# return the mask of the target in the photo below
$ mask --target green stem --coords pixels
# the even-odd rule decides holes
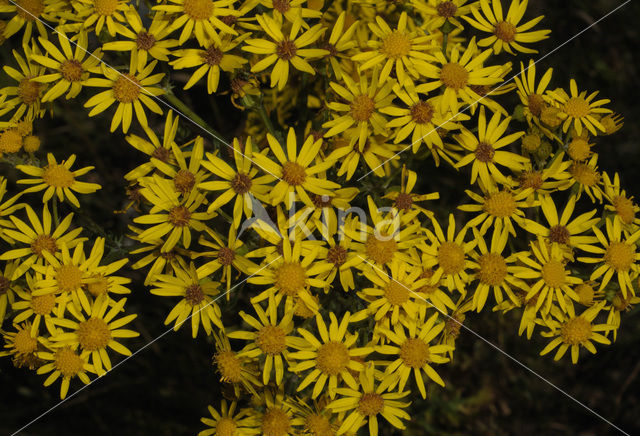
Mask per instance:
[[[221,147],[225,142],[221,134],[214,129],[204,120],[199,116],[192,110],[181,100],[177,96],[171,92],[167,92],[165,95],[166,99],[175,107],[187,117],[197,124],[209,133],[214,139],[214,143]]]
[[[255,107],[262,119],[270,134],[280,141],[282,138],[278,135],[268,114],[267,113],[263,103],[261,100],[257,106]]]
[[[58,202],[57,197],[54,193],[54,195],[52,198],[52,204],[53,214],[54,224],[56,228],[58,227],[60,223],[59,219],[58,208]]]

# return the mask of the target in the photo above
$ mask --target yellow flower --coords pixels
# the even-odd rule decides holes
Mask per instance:
[[[68,200],[73,205],[79,209],[80,203],[72,191],[84,194],[90,194],[102,188],[99,184],[78,181],[76,178],[85,174],[94,168],[93,166],[86,167],[73,171],[69,170],[75,161],[76,156],[72,155],[65,161],[58,163],[52,153],[47,153],[47,159],[48,163],[44,168],[28,165],[17,165],[16,168],[26,174],[36,178],[30,179],[21,179],[16,182],[19,184],[35,185],[22,191],[23,193],[38,192],[44,190],[43,199],[43,203],[48,202],[55,194],[60,201]]]
[[[169,63],[176,70],[188,68],[198,67],[184,86],[184,89],[189,89],[200,81],[207,74],[207,90],[209,94],[215,93],[217,91],[220,78],[221,70],[228,73],[240,68],[249,61],[239,56],[228,54],[228,52],[232,50],[245,39],[248,34],[245,34],[240,37],[232,40],[225,34],[221,39],[221,43],[210,40],[204,49],[183,49],[174,51],[173,56],[177,58]]]
[[[426,35],[420,30],[407,31],[407,12],[402,12],[395,30],[390,28],[388,24],[378,15],[375,19],[376,23],[368,23],[371,33],[381,40],[369,40],[367,44],[371,50],[358,53],[350,58],[354,61],[360,63],[360,70],[362,71],[384,63],[379,78],[379,82],[386,82],[395,65],[395,75],[402,86],[405,82],[407,72],[414,79],[419,78],[419,71],[430,58],[428,52],[436,47],[432,35]]]
[[[360,383],[358,389],[346,388],[339,388],[335,391],[340,395],[340,398],[333,400],[327,407],[336,413],[348,413],[344,419],[336,435],[340,435],[349,432],[355,433],[368,420],[368,434],[372,436],[378,436],[378,416],[380,415],[396,428],[402,430],[406,428],[402,421],[411,419],[410,415],[404,410],[411,403],[404,403],[397,400],[407,396],[411,391],[397,392],[386,392],[387,388],[381,382],[376,388],[374,362],[368,362],[364,370],[360,372],[359,379]]]
[[[22,43],[25,44],[31,39],[34,25],[37,29],[39,34],[42,38],[47,38],[48,31],[42,21],[55,21],[60,4],[55,0],[17,0],[14,2],[7,1],[0,5],[0,13],[13,13],[12,17],[6,24],[2,31],[4,38],[9,38],[23,28],[25,28],[22,39]]]
[[[357,141],[352,139],[358,137],[361,132],[358,128],[351,128],[342,135],[333,138],[332,142],[333,150],[327,157],[327,160],[331,160],[341,163],[336,175],[340,177],[346,174],[346,180],[350,180],[358,169],[361,159],[373,174],[379,177],[384,177],[389,172],[388,163],[398,159],[397,147],[387,142],[388,138],[384,135],[371,135],[367,136],[363,147],[360,147]]]
[[[20,68],[20,71],[8,65],[4,65],[3,69],[7,75],[17,82],[17,86],[10,86],[0,89],[0,95],[8,97],[12,97],[2,103],[5,109],[0,109],[0,112],[4,112],[13,111],[11,120],[18,120],[24,115],[31,120],[44,114],[44,110],[41,106],[42,101],[41,97],[45,90],[46,85],[35,80],[34,79],[43,75],[45,68],[37,63],[29,62],[34,54],[40,54],[40,53],[35,43],[31,49],[26,43],[23,47],[25,59],[15,50],[12,51],[14,57]]]
[[[552,77],[553,69],[550,68],[545,72],[536,86],[536,69],[534,60],[530,59],[526,70],[522,63],[520,63],[521,70],[520,74],[516,75],[514,78],[517,88],[517,92],[524,109],[524,114],[526,119],[530,126],[535,121],[537,125],[540,125],[540,119],[543,109],[549,106],[550,99],[545,93],[546,89],[549,84]]]
[[[41,362],[37,355],[38,351],[43,349],[45,338],[38,335],[38,331],[32,327],[31,322],[25,322],[21,324],[13,324],[14,331],[1,331],[4,342],[5,351],[0,351],[0,357],[5,356],[11,356],[13,365],[19,368],[25,366],[30,369],[35,369]]]
[[[422,374],[423,371],[433,381],[444,387],[445,383],[431,365],[435,363],[439,364],[449,362],[449,359],[440,354],[453,351],[454,347],[447,345],[430,345],[442,332],[445,325],[444,321],[436,324],[439,315],[436,311],[426,322],[418,324],[418,320],[408,321],[407,333],[401,323],[394,324],[394,330],[384,329],[383,333],[394,345],[378,345],[374,349],[381,354],[394,356],[396,360],[390,360],[385,372],[381,387],[392,389],[397,385],[399,391],[403,391],[412,372],[422,398],[426,398],[426,391]]]
[[[298,332],[307,342],[302,350],[290,354],[291,359],[299,360],[297,364],[291,366],[290,370],[296,373],[312,369],[300,383],[297,388],[298,392],[310,385],[315,384],[310,398],[316,399],[327,385],[329,398],[334,398],[339,389],[336,388],[344,383],[352,389],[358,389],[358,384],[350,371],[360,372],[364,369],[362,364],[358,360],[374,351],[372,347],[354,347],[359,334],[352,334],[348,329],[349,324],[358,320],[347,311],[339,322],[334,312],[329,312],[330,322],[329,327],[318,313],[315,318],[320,341],[310,332],[303,328],[298,328]]]
[[[464,128],[456,138],[459,144],[470,152],[460,159],[456,165],[457,168],[465,166],[473,162],[471,170],[471,184],[475,183],[478,178],[483,185],[488,188],[496,185],[496,183],[508,184],[507,179],[498,168],[497,164],[515,171],[524,169],[524,163],[530,160],[515,153],[499,150],[512,143],[525,134],[521,131],[504,136],[512,117],[507,117],[502,121],[500,113],[495,113],[487,124],[483,106],[480,110],[477,135]]]
[[[77,12],[77,18],[83,21],[83,27],[94,32],[96,35],[100,34],[104,26],[106,25],[109,35],[114,37],[121,26],[119,23],[125,21],[123,13],[129,9],[129,4],[123,0],[78,0],[77,4],[73,5]]]
[[[573,162],[567,171],[571,176],[567,184],[563,184],[562,189],[568,189],[577,184],[577,194],[578,200],[584,190],[587,194],[593,203],[597,202],[602,202],[603,192],[600,186],[602,183],[602,177],[597,165],[598,155],[594,153],[591,157],[588,162]]]
[[[628,196],[623,188],[621,190],[620,178],[619,174],[616,172],[612,181],[607,173],[603,171],[604,193],[605,197],[610,204],[605,205],[605,209],[615,212],[614,219],[620,220],[624,226],[630,226],[633,224],[640,224],[640,220],[635,215],[640,212],[640,208],[634,201],[633,196]]]
[[[277,86],[279,90],[283,90],[288,78],[290,64],[298,70],[315,76],[315,70],[306,60],[316,58],[329,54],[328,50],[318,49],[305,49],[305,47],[317,41],[326,29],[320,23],[298,36],[298,33],[302,26],[302,18],[292,24],[288,37],[282,33],[282,24],[267,15],[257,15],[257,20],[264,32],[270,37],[272,41],[264,39],[246,39],[246,45],[241,48],[249,52],[267,56],[252,66],[251,72],[260,72],[275,63],[271,75],[271,87]]]
[[[546,322],[551,331],[541,334],[548,337],[555,337],[539,354],[544,355],[559,347],[553,360],[559,360],[566,352],[570,347],[571,351],[572,364],[576,364],[578,360],[580,348],[583,347],[595,355],[596,351],[592,341],[607,345],[612,342],[599,332],[606,332],[613,329],[613,326],[606,324],[595,324],[594,321],[605,303],[604,301],[587,309],[578,316],[575,314],[572,303],[568,305],[569,310],[568,314],[556,310],[551,312],[555,319],[550,319]]]
[[[183,198],[187,198],[202,182],[208,178],[208,174],[200,168],[203,162],[204,148],[204,141],[202,137],[197,136],[189,153],[189,162],[187,163],[185,153],[181,148],[174,144],[172,145],[171,149],[175,165],[169,164],[160,159],[151,157],[151,162],[159,172],[172,179],[174,190],[180,194]]]
[[[110,348],[120,354],[127,356],[131,355],[131,351],[119,342],[123,338],[139,337],[139,333],[132,330],[121,328],[136,318],[137,314],[132,314],[116,319],[114,318],[122,312],[127,298],[121,299],[113,304],[109,310],[110,299],[102,297],[95,300],[88,310],[85,309],[85,313],[77,311],[70,306],[69,311],[75,317],[77,321],[64,318],[58,318],[54,320],[55,324],[71,331],[58,330],[57,334],[50,338],[56,348],[60,347],[69,346],[75,349],[79,346],[81,352],[87,351],[91,352],[91,361],[98,376],[106,373],[105,369],[110,370],[112,365],[106,349]]]
[[[99,48],[90,54],[87,50],[88,38],[87,33],[83,31],[77,35],[75,53],[71,47],[68,37],[62,32],[57,33],[62,52],[51,42],[43,38],[39,39],[41,45],[52,58],[46,57],[39,54],[33,54],[31,59],[56,72],[36,77],[34,80],[40,83],[58,82],[47,90],[42,98],[42,102],[52,101],[66,93],[65,99],[73,98],[78,95],[89,77],[89,73],[96,70],[102,55]]]
[[[198,432],[198,436],[227,435],[239,434],[244,436],[247,435],[259,434],[260,432],[255,421],[254,410],[250,408],[245,408],[240,410],[236,413],[237,402],[233,401],[230,406],[225,399],[221,400],[220,411],[216,410],[212,406],[208,406],[208,410],[212,418],[202,417],[201,422],[211,428]]]
[[[358,21],[351,22],[349,26],[345,31],[346,23],[346,11],[342,11],[336,20],[325,24],[327,27],[331,27],[331,33],[325,44],[322,44],[322,48],[328,50],[328,57],[331,68],[336,79],[340,81],[345,73],[343,65],[344,60],[348,59],[348,55],[344,54],[357,46],[357,42],[354,38],[354,34],[358,26]]]
[[[592,135],[597,135],[606,132],[605,128],[597,118],[603,114],[612,113],[611,109],[600,107],[610,102],[609,99],[594,100],[599,92],[595,91],[587,96],[587,91],[578,92],[576,81],[571,78],[570,85],[570,95],[563,89],[559,89],[552,91],[548,91],[548,94],[554,101],[562,111],[560,115],[564,120],[562,127],[563,131],[567,132],[572,125],[577,134],[581,136],[583,125]]]
[[[7,179],[0,175],[0,238],[12,245],[15,241],[6,235],[5,231],[14,227],[13,222],[5,218],[7,217],[11,218],[14,212],[25,206],[25,204],[16,202],[22,194],[19,193],[4,201],[4,196],[7,192],[6,186],[7,184]]]
[[[463,17],[468,14],[475,3],[467,4],[468,0],[412,0],[411,5],[425,17],[425,27],[428,29],[440,29],[447,21],[459,28],[463,28],[463,25],[458,18]]]
[[[265,155],[258,153],[252,155],[254,163],[270,174],[280,179],[270,192],[271,204],[276,205],[283,202],[287,208],[291,208],[296,196],[305,204],[313,207],[313,202],[309,196],[308,192],[319,195],[331,195],[333,190],[341,186],[319,175],[333,166],[334,161],[326,159],[320,163],[312,164],[319,152],[322,142],[321,138],[316,140],[312,134],[307,137],[299,151],[297,149],[297,142],[294,129],[290,127],[286,141],[286,154],[279,142],[271,134],[267,134],[268,143],[271,151],[279,163],[273,161]]]
[[[241,356],[232,350],[228,339],[223,329],[219,333],[213,330],[211,334],[214,339],[216,351],[212,359],[217,371],[220,375],[220,381],[232,384],[236,398],[240,395],[240,387],[257,397],[256,387],[263,387],[257,376],[257,366],[253,360],[245,356]]]
[[[23,289],[16,288],[15,294],[19,298],[10,307],[17,312],[12,322],[19,323],[28,320],[33,316],[32,330],[39,331],[43,318],[45,326],[50,335],[56,335],[57,328],[54,322],[55,317],[63,317],[65,309],[70,297],[66,294],[56,294],[54,291],[48,294],[37,296],[32,295],[32,292],[37,289],[38,284],[42,279],[42,275],[36,272],[32,275],[28,273],[25,275],[27,286]]]
[[[498,54],[503,50],[515,56],[514,50],[524,53],[537,53],[537,51],[523,46],[521,43],[533,43],[548,38],[549,30],[528,31],[545,17],[540,16],[521,25],[518,25],[522,18],[528,6],[528,0],[512,0],[506,15],[504,17],[500,0],[493,0],[491,4],[488,0],[480,0],[480,7],[484,16],[474,6],[471,11],[475,19],[466,16],[462,17],[475,28],[493,35],[482,39],[477,43],[481,47],[493,45],[494,54]]]
[[[211,280],[209,276],[214,270],[209,267],[196,268],[191,262],[188,267],[173,267],[173,274],[158,274],[152,284],[153,288],[149,291],[153,294],[166,297],[181,297],[180,301],[175,305],[165,319],[164,324],[167,325],[175,320],[174,327],[175,332],[191,317],[192,338],[196,337],[201,323],[207,335],[212,333],[212,323],[222,330],[221,311],[216,301],[220,297],[212,298],[220,293],[219,283]]]
[[[88,362],[92,351],[86,350],[79,352],[68,346],[64,346],[51,351],[43,351],[37,353],[38,358],[48,362],[39,367],[37,371],[38,374],[51,374],[44,380],[44,386],[49,386],[61,377],[60,398],[64,399],[67,395],[71,379],[76,377],[80,379],[85,385],[91,382],[86,372],[96,373],[94,366]]]
[[[16,268],[18,267],[18,263],[14,261],[5,263],[4,269],[0,269],[0,325],[4,324],[5,317],[7,313],[7,308],[9,307],[13,308],[16,292],[20,292],[22,290],[20,286],[12,280],[12,277]],[[16,323],[23,321],[26,317],[17,321],[14,316],[13,322]]]
[[[143,69],[138,72],[136,63],[131,62],[129,73],[121,73],[101,63],[103,78],[91,78],[86,81],[85,86],[105,87],[110,88],[91,97],[84,106],[91,109],[89,113],[90,117],[103,112],[113,104],[117,102],[117,107],[110,126],[110,131],[114,132],[122,123],[122,129],[125,134],[129,129],[134,111],[139,123],[143,127],[149,126],[143,105],[156,114],[162,114],[162,108],[151,98],[164,94],[164,90],[156,86],[164,77],[164,73],[151,75],[158,61],[154,60]]]

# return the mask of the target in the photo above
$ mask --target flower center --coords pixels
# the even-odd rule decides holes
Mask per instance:
[[[534,93],[528,95],[528,106],[531,113],[536,117],[540,117],[541,113],[543,109],[546,105],[544,100],[542,96]]]
[[[183,4],[183,9],[186,15],[188,15],[191,19],[196,20],[204,20],[209,18],[213,15],[214,5],[211,0],[185,0]]]
[[[118,6],[118,0],[94,0],[94,7],[98,15],[109,16],[113,14],[116,10]]]
[[[297,163],[293,162],[287,162],[283,165],[282,174],[282,179],[290,185],[297,186],[303,184],[306,178],[306,173],[304,167]]]
[[[568,149],[568,153],[571,158],[576,161],[581,161],[585,160],[590,156],[591,152],[591,144],[586,140],[582,138],[574,138],[569,144]]]
[[[82,65],[78,60],[74,59],[69,59],[62,62],[60,66],[60,71],[64,79],[70,82],[74,82],[82,80],[82,75],[84,71]]]
[[[37,19],[44,10],[45,8],[44,2],[41,0],[17,0],[17,5],[19,6],[16,11],[19,17],[27,21],[33,21]]]
[[[360,414],[366,416],[373,416],[378,414],[382,412],[384,408],[384,400],[381,395],[374,392],[369,393],[364,393],[360,399],[358,405],[357,409]]]
[[[188,208],[182,205],[174,207],[169,211],[168,216],[168,221],[176,227],[183,227],[188,225],[191,217],[191,213]]]
[[[273,3],[273,9],[283,14],[290,10],[290,4],[289,0],[274,0]]]
[[[419,101],[411,107],[410,111],[413,121],[419,124],[426,124],[431,122],[434,113],[434,109],[430,102],[424,101]]]
[[[354,99],[350,106],[350,113],[353,119],[358,122],[363,122],[369,120],[373,113],[375,108],[375,103],[373,99],[367,95],[357,95]]]
[[[506,191],[500,191],[490,195],[485,201],[483,207],[488,214],[495,217],[503,218],[512,216],[517,209],[516,202],[512,194]]]
[[[0,153],[13,153],[18,152],[23,145],[23,140],[22,136],[18,130],[13,128],[0,133]]]
[[[578,345],[588,340],[591,336],[592,330],[591,323],[582,317],[576,317],[568,320],[561,328],[561,336],[564,343],[571,345]]]
[[[338,267],[346,262],[347,254],[347,250],[341,246],[335,245],[328,250],[326,258],[327,262],[331,263]]]
[[[311,199],[315,207],[319,209],[328,208],[332,206],[332,197],[328,195],[319,195],[315,194]]]
[[[491,144],[484,142],[479,142],[476,148],[475,152],[475,156],[478,161],[485,163],[492,162],[495,154],[495,151]]]
[[[423,340],[416,338],[410,338],[400,347],[400,356],[406,365],[412,368],[416,368],[418,369],[424,367],[426,363],[430,361],[430,353],[428,345]]]
[[[40,92],[42,88],[42,84],[31,80],[28,78],[23,78],[19,83],[17,93],[20,98],[24,104],[29,105],[36,103],[39,99]]]
[[[634,221],[635,217],[635,213],[634,206],[633,202],[629,199],[623,196],[618,196],[613,199],[613,206],[615,207],[616,211],[622,222],[626,224],[630,224]]]
[[[575,180],[581,184],[587,186],[596,186],[600,179],[600,174],[593,168],[586,164],[582,163],[573,163],[569,171]]]
[[[201,286],[197,284],[193,284],[186,288],[185,293],[185,299],[188,304],[195,306],[201,303],[204,299],[204,294],[203,290]]]
[[[565,103],[564,108],[565,113],[570,116],[574,118],[580,118],[584,117],[590,113],[590,107],[588,102],[584,98],[580,97],[572,97]]]
[[[409,291],[407,287],[395,280],[391,280],[387,285],[385,289],[385,297],[392,305],[399,306],[403,304],[409,300],[410,295]]]
[[[75,180],[73,173],[62,164],[48,164],[42,176],[43,181],[48,185],[53,187],[60,188],[69,188],[74,184]]]
[[[342,371],[346,369],[350,359],[349,353],[347,347],[341,342],[332,341],[322,345],[318,350],[317,355],[317,361],[316,363],[319,370],[328,375],[337,375]]]
[[[8,291],[9,290],[11,285],[11,281],[6,277],[2,275],[0,275],[0,296],[5,295]]]
[[[570,233],[566,226],[561,225],[557,225],[551,227],[549,231],[549,241],[562,244],[569,244],[570,238]]]
[[[592,286],[586,283],[582,283],[575,287],[575,291],[578,295],[580,304],[587,306],[591,306],[593,304],[594,296],[595,292]]]
[[[114,97],[116,100],[122,103],[130,103],[138,99],[141,89],[138,79],[132,75],[128,74],[121,74],[114,82],[112,86]]]
[[[306,271],[299,262],[285,262],[275,271],[275,283],[281,292],[288,296],[296,296],[298,292],[304,289],[307,281]]]
[[[225,417],[217,421],[215,429],[215,434],[221,436],[235,436],[237,433],[236,428],[237,430],[237,425],[233,419]]]
[[[543,185],[542,173],[537,171],[525,171],[520,176],[520,186],[522,189],[531,188],[535,190],[539,189]]]
[[[51,293],[39,296],[35,296],[31,298],[31,305],[33,312],[37,315],[49,315],[53,309],[56,301],[56,297],[54,293]]]
[[[479,271],[478,273],[480,281],[485,284],[492,286],[499,286],[507,275],[507,265],[505,260],[500,254],[494,253],[486,253],[480,257],[478,261],[479,267]]]
[[[296,54],[298,49],[293,41],[286,38],[281,42],[277,43],[276,53],[280,59],[287,61],[293,58]]]
[[[624,242],[611,242],[605,254],[604,259],[611,267],[617,271],[628,271],[631,267],[635,259],[635,247]]]
[[[223,57],[224,54],[217,46],[211,45],[205,52],[201,54],[202,59],[209,65],[212,66],[219,65]]]
[[[284,436],[289,434],[291,429],[290,419],[286,412],[280,408],[268,408],[263,417],[262,422],[262,433],[266,436]]]
[[[618,311],[623,311],[629,308],[630,303],[633,296],[633,294],[628,292],[626,297],[622,296],[622,292],[618,292],[614,297],[612,300],[612,306]]]
[[[515,36],[517,32],[516,26],[510,23],[505,21],[501,21],[495,25],[494,29],[494,33],[498,39],[508,43],[515,41]]]
[[[169,160],[171,153],[169,150],[163,147],[159,147],[155,149],[154,150],[151,156],[161,161],[166,163]]]
[[[252,185],[252,180],[248,175],[238,172],[234,177],[231,182],[231,187],[237,194],[241,195],[247,193],[250,189]]]
[[[228,247],[221,247],[218,252],[218,259],[221,264],[225,266],[233,265],[232,264],[235,258],[235,251],[231,249]]]
[[[137,34],[136,39],[136,45],[138,49],[147,51],[151,49],[154,45],[156,41],[155,36],[150,33],[146,31],[142,31]]]
[[[365,244],[365,252],[368,258],[379,264],[385,264],[391,261],[395,252],[397,251],[397,243],[392,237],[386,237],[382,239],[377,238],[376,235],[369,235]]]
[[[522,145],[524,150],[530,153],[535,152],[540,147],[541,143],[540,136],[533,134],[527,134],[522,139]]]
[[[400,210],[405,210],[403,211],[407,212],[411,209],[413,202],[411,194],[405,193],[399,193],[394,203],[394,207]]]
[[[63,347],[65,348],[58,349],[55,354],[55,364],[57,371],[58,369],[63,377],[71,378],[82,372],[84,363],[83,359],[69,347]]]
[[[63,264],[58,270],[56,275],[56,279],[58,287],[60,292],[67,292],[76,290],[81,288],[82,284],[82,272],[76,265],[70,264]]]
[[[384,38],[380,51],[391,59],[399,59],[409,54],[411,47],[411,40],[405,33],[395,30]]]
[[[442,243],[438,251],[438,262],[444,273],[448,275],[451,274],[455,274],[463,270],[465,263],[465,255],[463,247],[454,242],[447,241],[447,242]]]
[[[31,336],[29,328],[20,328],[17,332],[15,336],[13,341],[16,354],[21,354],[23,355],[35,352],[37,348],[37,339]]]
[[[30,247],[32,252],[38,256],[42,258],[42,251],[47,250],[50,254],[54,254],[57,250],[57,246],[55,238],[48,235],[38,235],[34,242],[32,242]]]
[[[445,86],[457,90],[461,89],[466,86],[468,82],[469,74],[465,68],[461,65],[457,63],[450,62],[442,66],[440,75],[440,79]]]
[[[101,275],[94,275],[91,279],[87,286],[87,290],[95,297],[104,294],[108,292],[109,285],[109,281],[105,276]]]
[[[563,264],[559,261],[551,260],[542,267],[542,277],[544,281],[549,287],[554,288],[559,288],[565,284],[566,274]]]
[[[99,318],[91,318],[86,321],[80,323],[77,331],[78,341],[83,349],[93,351],[104,349],[111,339],[111,334],[108,326],[105,321]]]
[[[457,11],[457,5],[451,1],[444,1],[436,6],[436,11],[439,16],[445,18],[450,18],[454,16]]]
[[[310,434],[318,436],[326,436],[334,434],[329,419],[319,414],[314,413],[309,415],[308,415],[305,421],[305,425],[306,429]]]
[[[177,191],[183,194],[188,194],[194,186],[196,181],[194,174],[187,170],[181,169],[176,174],[174,178],[174,185]]]
[[[224,380],[233,383],[237,383],[241,381],[242,377],[242,364],[233,351],[227,350],[225,351],[220,351],[214,355],[214,360],[217,365],[218,370]]]
[[[282,353],[286,349],[285,334],[282,328],[277,326],[267,325],[261,328],[257,334],[256,343],[257,345],[264,353],[274,355]]]

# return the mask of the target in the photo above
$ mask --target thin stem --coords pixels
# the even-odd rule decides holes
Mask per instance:
[[[258,105],[256,105],[255,109],[257,110],[262,119],[270,134],[279,140],[281,140],[281,139],[275,130],[273,124],[270,119],[262,102],[261,100]]]
[[[60,225],[58,210],[58,202],[57,197],[54,193],[54,196],[52,197],[52,201],[53,217],[55,226],[56,228]]]
[[[214,143],[219,145],[220,147],[225,143],[223,138],[221,134],[214,129],[204,120],[199,116],[192,110],[181,100],[177,96],[171,92],[167,92],[165,95],[166,99],[181,112],[187,117],[197,124],[209,133],[213,137]]]

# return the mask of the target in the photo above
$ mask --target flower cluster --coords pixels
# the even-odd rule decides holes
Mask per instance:
[[[90,116],[110,116],[110,132],[127,134],[124,142],[146,155],[143,163],[126,173],[131,268],[142,271],[149,291],[174,303],[164,322],[177,330],[187,322],[194,338],[203,333],[216,343],[212,363],[229,395],[202,420],[208,434],[355,434],[363,425],[375,436],[380,425],[403,429],[412,416],[411,400],[445,384],[440,367],[454,359],[457,337],[471,312],[515,312],[521,320],[517,332],[530,340],[535,332],[550,339],[540,354],[554,353],[558,360],[569,350],[575,364],[583,348],[595,354],[595,345],[615,341],[622,313],[638,302],[640,209],[622,187],[620,177],[598,169],[597,143],[622,127],[622,121],[595,92],[581,91],[573,78],[567,90],[552,87],[552,69],[538,75],[533,59],[514,68],[514,57],[534,53],[533,45],[551,32],[537,27],[542,18],[525,19],[528,0],[511,0],[505,13],[500,0],[415,0],[408,2],[293,0],[160,0],[145,10],[126,0],[32,0],[0,6],[0,13],[13,15],[3,31],[7,39],[22,34],[22,49],[13,51],[14,66],[3,67],[16,84],[0,89],[0,154],[25,176],[16,182],[27,187],[11,197],[4,177],[0,186],[0,236],[3,240],[0,300],[6,351],[15,364],[49,374],[45,386],[61,377],[63,398],[74,376],[88,384],[88,373],[102,374],[112,366],[108,352],[131,353],[119,340],[138,335],[125,327],[136,315],[123,315],[129,279],[117,274],[129,260],[104,261],[105,241],[74,225],[73,212],[59,219],[59,207],[82,210],[78,194],[92,194],[101,186],[80,180],[92,167],[71,170],[76,156],[59,161],[43,149],[32,127],[49,112],[56,116],[56,99],[80,99]],[[180,99],[193,89],[231,103],[244,116],[228,143]],[[440,192],[423,192],[443,164],[450,184],[466,187],[466,204],[439,204]]]

